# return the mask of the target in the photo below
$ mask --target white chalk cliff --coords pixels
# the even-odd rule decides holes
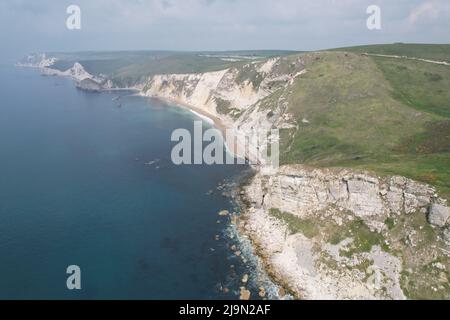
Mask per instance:
[[[234,68],[213,72],[194,74],[157,75],[150,77],[143,86],[142,94],[147,96],[160,98],[193,107],[217,119],[228,129],[231,139],[227,139],[228,146],[238,156],[248,158],[254,162],[264,164],[263,159],[258,158],[256,147],[250,145],[250,150],[244,151],[245,137],[251,137],[258,129],[267,131],[273,128],[284,128],[295,125],[290,116],[286,111],[287,107],[281,94],[278,102],[268,110],[262,103],[265,98],[277,91],[283,92],[294,79],[300,76],[305,72],[303,62],[300,58],[293,62],[294,72],[286,75],[279,69],[282,64],[279,58],[274,58],[263,62],[250,62],[241,69]],[[259,145],[265,145],[260,141]]]

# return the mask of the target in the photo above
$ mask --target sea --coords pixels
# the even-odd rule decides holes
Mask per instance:
[[[217,215],[222,210],[239,213],[239,208],[229,196],[229,190],[250,169],[245,165],[174,165],[171,160],[171,152],[176,142],[170,141],[174,129],[184,128],[193,133],[193,122],[202,119],[188,110],[160,101],[139,96],[133,91],[120,91],[96,93],[78,90],[71,79],[41,76],[37,69],[0,66],[0,299],[238,299],[241,286],[249,288],[256,299],[261,286],[268,281],[262,274],[256,257],[247,241],[237,234],[228,217]],[[75,283],[68,270],[69,266],[80,268]],[[249,283],[243,285],[242,276],[250,275]],[[213,125],[209,122],[203,121],[205,131]],[[235,254],[236,249],[243,253],[239,256]]]

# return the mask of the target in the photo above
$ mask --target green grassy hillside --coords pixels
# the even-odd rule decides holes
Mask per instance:
[[[366,53],[390,55],[395,55],[413,57],[432,60],[441,61],[445,61],[450,62],[450,44],[444,44],[441,45],[437,44],[411,44],[397,43],[395,44],[371,45],[351,47],[335,49],[333,50],[360,53]]]
[[[289,90],[289,109],[299,124],[298,129],[282,130],[282,163],[303,163],[318,166],[340,166],[374,170],[380,174],[399,174],[437,186],[446,197],[450,196],[450,91],[450,67],[411,60],[374,57],[370,57],[351,52],[360,50],[349,49],[347,52],[335,51],[305,54],[307,74],[298,78]]]

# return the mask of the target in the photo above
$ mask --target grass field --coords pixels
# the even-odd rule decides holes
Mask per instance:
[[[295,133],[293,129],[282,131],[282,164],[301,163],[322,167],[339,166],[373,170],[380,174],[399,174],[435,185],[446,198],[450,196],[450,91],[450,67],[411,60],[369,57],[349,52],[324,52],[306,54],[317,56],[306,66],[309,71],[295,82],[289,96],[289,110],[301,125]],[[309,123],[302,123],[303,118]]]
[[[366,53],[390,55],[395,55],[413,57],[433,60],[450,62],[450,44],[411,44],[397,43],[395,44],[391,44],[371,45],[351,47],[335,49],[334,50],[358,53]]]
[[[437,114],[446,117],[450,117],[450,78],[450,66],[439,65],[418,61],[393,59],[378,57],[372,57],[378,66],[392,86],[394,91],[394,96],[405,104],[418,110]]]

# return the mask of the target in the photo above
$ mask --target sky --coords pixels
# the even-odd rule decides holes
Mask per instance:
[[[450,0],[69,0],[0,0],[0,39],[1,43],[0,58],[18,58],[30,52],[53,51],[118,50],[148,49],[153,50],[184,50],[188,51],[262,49],[314,50],[364,44],[403,42],[426,43],[450,43]],[[381,30],[369,30],[365,24],[369,16],[366,12],[368,5],[378,5],[381,10]],[[69,16],[66,11],[69,5],[78,5],[81,10],[81,30],[69,30],[66,26],[66,21]]]

